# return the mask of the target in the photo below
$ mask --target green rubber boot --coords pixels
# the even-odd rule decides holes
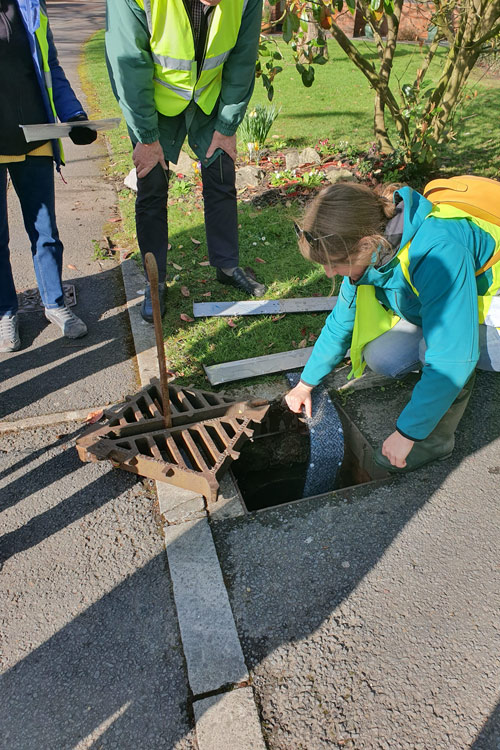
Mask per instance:
[[[455,445],[455,432],[468,404],[473,388],[476,376],[475,370],[456,399],[429,436],[423,440],[415,443],[406,459],[406,466],[402,468],[394,467],[381,452],[381,448],[377,449],[374,455],[375,464],[392,473],[407,473],[415,470],[434,460],[445,460],[451,455]]]

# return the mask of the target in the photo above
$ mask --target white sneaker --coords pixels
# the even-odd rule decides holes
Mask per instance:
[[[18,350],[21,344],[18,329],[18,318],[17,313],[13,315],[6,315],[0,318],[0,352],[12,352]]]
[[[58,326],[65,337],[72,339],[74,339],[85,336],[87,333],[87,327],[85,323],[73,313],[70,309],[65,306],[59,308],[49,309],[45,308],[45,315],[48,320]]]

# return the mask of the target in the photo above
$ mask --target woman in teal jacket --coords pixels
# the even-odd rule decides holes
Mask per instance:
[[[360,376],[365,363],[374,371],[399,378],[421,366],[422,374],[396,424],[396,429],[385,441],[376,456],[377,463],[394,472],[413,470],[432,460],[449,456],[454,446],[454,433],[470,397],[476,367],[500,372],[500,259],[489,268],[484,268],[500,248],[500,227],[488,225],[462,212],[434,207],[427,199],[407,186],[381,195],[364,186],[346,183],[327,188],[311,204],[300,227],[296,226],[301,251],[307,258],[324,266],[327,276],[344,275],[337,304],[327,319],[297,386],[287,394],[286,400],[292,411],[311,413],[311,390],[343,359],[350,347],[354,374]]]

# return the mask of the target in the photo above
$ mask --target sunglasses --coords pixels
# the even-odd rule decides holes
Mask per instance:
[[[334,233],[320,237],[315,237],[307,230],[302,229],[296,222],[293,222],[295,232],[298,239],[304,238],[310,245],[323,239],[325,239],[335,235]]]

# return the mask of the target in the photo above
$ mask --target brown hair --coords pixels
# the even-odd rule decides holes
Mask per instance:
[[[392,185],[373,190],[366,186],[354,183],[338,183],[323,189],[309,205],[304,215],[299,234],[299,248],[304,258],[327,266],[341,263],[368,265],[372,262],[372,255],[382,246],[389,245],[382,235],[388,220],[394,215],[393,193],[400,186]]]

